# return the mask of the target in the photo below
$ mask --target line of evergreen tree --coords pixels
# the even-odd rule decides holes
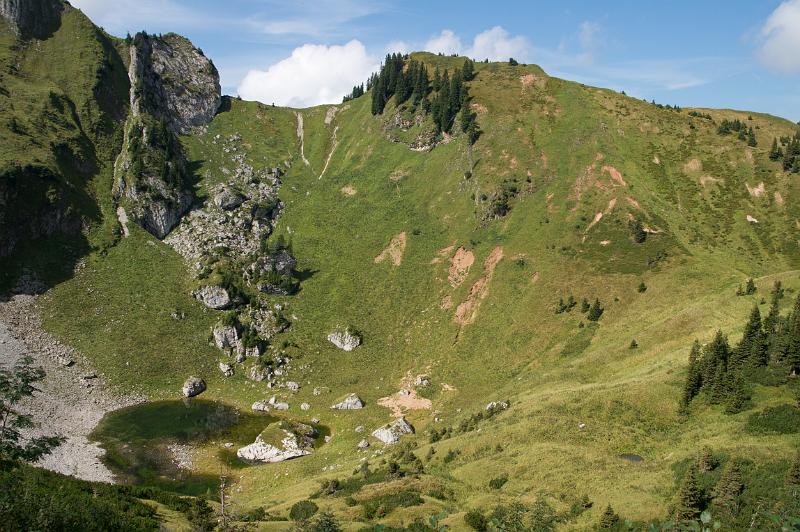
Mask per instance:
[[[373,115],[382,114],[388,101],[394,96],[397,106],[410,100],[415,107],[420,105],[425,112],[431,114],[438,133],[451,133],[456,119],[460,115],[459,128],[466,134],[470,144],[474,143],[480,135],[476,114],[470,110],[468,103],[470,98],[467,83],[473,79],[475,74],[475,64],[468,57],[461,68],[457,68],[453,71],[436,68],[431,79],[424,63],[412,59],[407,61],[401,54],[388,54],[378,73],[373,74],[367,81],[366,90],[371,91],[372,103],[371,111]],[[356,98],[364,94],[363,85],[354,87],[352,93],[345,97],[345,101]]]
[[[367,90],[372,90],[372,111],[373,115],[381,114],[390,98],[394,96],[398,105],[411,99],[416,106],[429,96],[430,88],[430,82],[427,69],[423,63],[413,60],[407,62],[401,54],[388,54],[379,72],[373,75],[367,83]]]
[[[786,376],[800,372],[800,294],[796,301],[793,309],[787,316],[780,316],[779,302],[784,295],[780,282],[775,282],[769,312],[764,318],[756,304],[749,315],[742,338],[736,346],[731,347],[723,331],[718,331],[712,341],[704,346],[695,340],[689,355],[689,365],[681,399],[681,407],[685,412],[694,398],[702,393],[710,404],[724,404],[727,413],[735,413],[744,409],[749,399],[747,387],[762,369],[771,369]]]
[[[351,92],[343,97],[343,103],[356,99],[364,95],[365,93],[364,83],[354,86]]]
[[[718,133],[721,135],[727,135],[737,131],[739,140],[747,141],[748,145],[752,147],[757,146],[757,141],[752,126],[748,126],[743,122],[737,119],[732,121],[725,119],[719,124]]]
[[[800,131],[792,137],[783,137],[779,140],[774,137],[769,156],[772,161],[782,161],[783,170],[787,172],[800,173]]]

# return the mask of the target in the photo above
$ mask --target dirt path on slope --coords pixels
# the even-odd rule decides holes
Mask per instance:
[[[31,415],[38,426],[27,431],[26,435],[33,436],[60,434],[67,440],[36,464],[50,470],[87,480],[113,482],[115,477],[100,460],[106,452],[96,444],[88,441],[87,437],[107,412],[144,401],[143,398],[117,396],[101,382],[87,361],[75,350],[62,344],[42,329],[35,295],[17,295],[6,301],[0,299],[0,366],[9,367],[27,353],[33,358],[35,364],[45,369],[46,377],[38,386],[40,391],[20,404],[20,411]],[[68,360],[73,361],[70,366],[63,365]]]
[[[297,136],[300,141],[300,148],[301,158],[303,162],[306,166],[310,166],[309,162],[306,158],[304,152],[304,124],[303,115],[297,111],[296,115],[297,119],[297,128],[296,132]]]
[[[318,179],[322,178],[326,172],[334,152],[337,146],[337,138],[338,126],[335,126],[332,135],[332,142],[330,151],[327,156],[325,164],[321,173],[320,174]]]
[[[457,249],[455,254],[451,259],[451,264],[448,273],[448,280],[452,287],[457,287],[462,283],[466,277],[475,260],[474,253],[461,246]],[[447,249],[452,249],[452,245],[450,248],[444,248]]]

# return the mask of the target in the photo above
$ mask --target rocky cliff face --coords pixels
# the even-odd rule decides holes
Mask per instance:
[[[205,125],[214,117],[221,100],[218,72],[211,62],[185,38],[172,34],[157,38],[140,32],[134,39],[130,49],[130,114],[126,124],[124,146],[115,165],[115,196],[132,220],[158,238],[164,238],[179,221],[191,204],[193,196],[189,186],[189,173],[177,134],[183,134]]]
[[[65,7],[61,0],[0,0],[0,15],[10,23],[15,32],[24,38],[34,38],[43,39],[50,35],[61,25],[61,13]]]
[[[214,117],[221,103],[221,90],[218,71],[210,60],[187,39],[175,34],[167,34],[158,38],[141,33],[136,36],[132,50],[132,58],[136,64],[136,80],[139,84],[139,103],[143,104],[144,110],[160,120],[164,120],[171,131],[181,134],[190,133],[193,129],[208,124]]]

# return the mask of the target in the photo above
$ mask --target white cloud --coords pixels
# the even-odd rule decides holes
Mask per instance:
[[[530,49],[530,43],[524,36],[512,36],[503,28],[498,25],[477,35],[474,40],[472,47],[467,52],[468,55],[479,60],[487,58],[493,61],[507,60],[512,57],[516,59],[527,59]]]
[[[488,58],[493,61],[507,60],[511,57],[518,59],[526,59],[531,49],[529,41],[524,36],[513,36],[500,26],[495,26],[476,35],[471,46],[465,48],[462,44],[460,37],[451,30],[447,29],[442,30],[440,34],[428,40],[424,46],[424,50],[435,53],[442,53],[446,55],[455,54],[463,54],[480,60]]]
[[[377,61],[368,54],[363,44],[356,39],[345,44],[331,46],[307,44],[295,49],[289,57],[269,67],[266,71],[250,70],[239,85],[238,92],[241,98],[292,107],[306,107],[328,103],[339,103],[344,95],[350,92],[353,86],[364,81],[378,66]]]
[[[765,40],[758,54],[761,61],[770,69],[786,73],[800,73],[800,0],[790,0],[781,3],[769,17],[761,29],[761,35]]]
[[[452,30],[444,29],[439,35],[431,38],[427,42],[424,46],[424,50],[434,53],[440,53],[448,55],[461,53],[462,47],[461,40]]]

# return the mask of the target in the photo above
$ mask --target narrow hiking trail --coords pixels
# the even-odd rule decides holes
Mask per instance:
[[[333,154],[337,146],[337,136],[338,126],[335,126],[333,132],[332,131],[331,147],[330,151],[327,156],[325,164],[321,173],[318,179],[322,178],[327,170],[328,167]]]

